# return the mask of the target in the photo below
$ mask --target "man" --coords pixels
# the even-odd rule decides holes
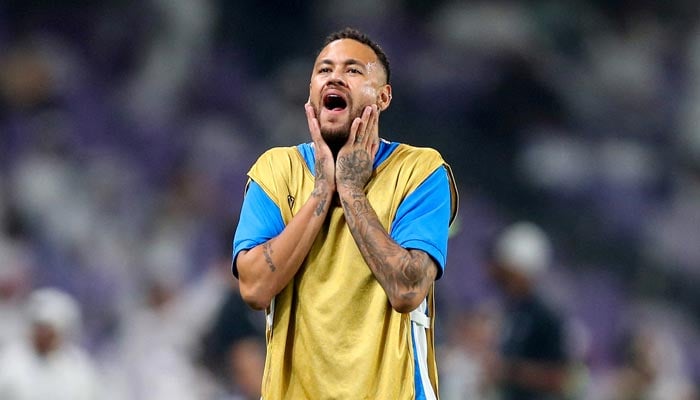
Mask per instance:
[[[29,325],[26,335],[16,342],[9,345],[0,352],[0,398],[4,400],[22,400],[45,399],[68,400],[96,400],[102,398],[97,369],[90,355],[81,347],[74,342],[81,326],[81,321],[79,305],[69,294],[54,288],[47,287],[34,290],[27,299],[26,314]]]
[[[433,354],[432,305],[434,281],[442,275],[446,258],[448,226],[456,214],[457,194],[449,168],[435,150],[408,146],[379,138],[379,115],[391,104],[390,68],[386,55],[379,46],[357,30],[346,29],[328,37],[314,64],[305,110],[312,142],[293,147],[272,149],[263,154],[249,171],[249,183],[234,241],[233,272],[239,279],[242,298],[253,308],[267,310],[267,352],[262,391],[262,399],[435,399],[437,395],[436,367]]]
[[[490,272],[495,281],[502,290],[505,297],[505,307],[504,322],[501,331],[501,359],[494,371],[503,400],[534,400],[561,399],[565,398],[570,368],[566,345],[564,323],[561,317],[536,291],[537,277],[549,267],[551,255],[551,245],[547,236],[537,225],[529,222],[518,222],[504,229],[495,242],[490,265]]]

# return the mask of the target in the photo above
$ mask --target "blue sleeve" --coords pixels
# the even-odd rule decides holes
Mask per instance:
[[[444,167],[440,167],[434,172],[412,193],[405,199],[399,207],[391,228],[391,237],[402,247],[422,250],[429,254],[439,265],[437,278],[441,277],[446,263],[448,234],[451,209],[451,194],[448,173]]]
[[[284,228],[284,222],[279,208],[255,181],[251,181],[247,189],[233,241],[233,261],[232,265],[233,273],[237,278],[236,258],[240,251],[250,249],[275,237],[281,233]]]

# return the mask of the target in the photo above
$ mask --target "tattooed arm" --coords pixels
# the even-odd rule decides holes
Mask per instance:
[[[348,226],[359,249],[370,269],[385,291],[392,306],[398,312],[409,312],[417,308],[426,296],[437,275],[438,268],[435,262],[428,254],[421,250],[405,249],[397,244],[389,235],[381,224],[375,212],[366,197],[363,190],[343,189],[339,191]]]
[[[297,272],[322,227],[330,206],[332,197],[335,192],[334,163],[331,151],[321,138],[318,123],[311,109],[307,106],[307,116],[314,145],[316,158],[315,169],[315,187],[307,201],[278,236],[247,251],[241,251],[236,259],[241,295],[244,300],[254,309],[263,309],[268,307],[274,297],[287,285]]]
[[[385,291],[392,306],[398,312],[409,312],[417,308],[426,296],[437,275],[438,267],[433,259],[424,251],[404,248],[395,242],[381,224],[364,191],[364,187],[371,177],[375,151],[374,145],[378,139],[377,127],[379,112],[375,106],[366,109],[362,116],[354,121],[348,142],[339,152],[336,164],[336,184],[346,221],[353,237],[364,259]]]

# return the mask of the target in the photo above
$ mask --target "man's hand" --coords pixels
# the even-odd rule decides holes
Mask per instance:
[[[335,165],[332,153],[328,145],[323,139],[321,135],[319,122],[315,115],[314,110],[310,103],[305,103],[305,110],[309,129],[315,150],[315,186],[312,195],[327,199],[331,197],[336,191],[335,174]],[[321,206],[325,206],[324,202]]]
[[[376,105],[371,105],[366,107],[361,117],[355,118],[352,124],[348,140],[338,153],[335,171],[336,182],[339,189],[362,190],[371,177],[373,170],[373,161],[379,146],[378,128],[379,112]]]

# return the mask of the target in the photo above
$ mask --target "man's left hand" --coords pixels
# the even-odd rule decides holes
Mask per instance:
[[[364,190],[364,187],[371,177],[373,170],[373,163],[379,144],[378,130],[379,112],[377,105],[366,106],[361,117],[355,118],[352,124],[348,140],[338,153],[336,164],[336,183],[339,189],[355,189]]]

